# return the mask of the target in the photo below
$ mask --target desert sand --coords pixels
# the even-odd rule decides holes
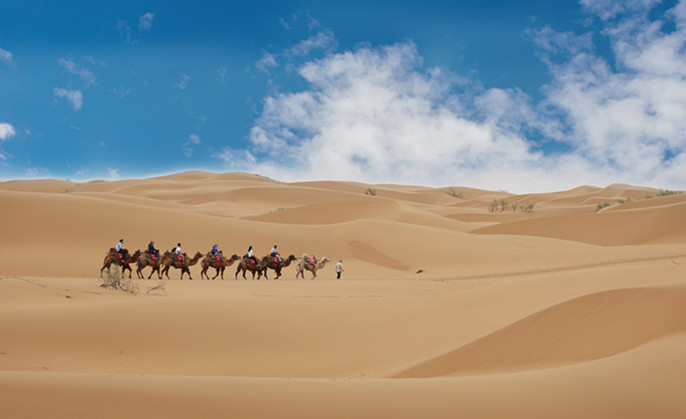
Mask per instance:
[[[0,181],[0,418],[234,417],[239,418],[459,418],[684,418],[686,411],[686,194],[662,194],[655,188],[625,185],[583,186],[567,191],[523,195],[461,187],[448,188],[332,182],[286,183],[251,174],[188,172],[148,179],[78,183],[56,180]],[[200,263],[191,267],[192,281],[171,268],[168,279],[139,279],[132,273],[137,294],[102,288],[99,275],[106,252],[122,238],[129,251],[144,250],[152,239],[163,252],[180,242],[186,254],[207,253],[215,242],[225,255],[244,254],[250,244],[261,257],[276,243],[283,256],[315,253],[332,261],[313,278],[295,279],[295,264],[284,268],[282,278],[234,279],[236,264],[227,268],[223,279],[200,279]],[[345,271],[337,281],[334,264],[342,258]],[[493,200],[507,202],[506,208],[488,209]]]

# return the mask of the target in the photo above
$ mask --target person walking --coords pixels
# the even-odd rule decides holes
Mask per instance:
[[[341,278],[341,274],[344,270],[342,262],[342,258],[335,266],[335,270],[337,274],[337,279],[339,279]]]

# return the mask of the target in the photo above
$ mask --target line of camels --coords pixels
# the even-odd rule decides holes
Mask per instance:
[[[305,253],[300,259],[292,255],[277,262],[269,255],[263,257],[255,264],[251,263],[249,259],[234,254],[230,257],[224,257],[220,250],[221,257],[217,258],[211,253],[203,254],[199,251],[191,258],[184,252],[181,259],[176,254],[166,251],[160,256],[153,258],[147,250],[143,252],[139,250],[130,255],[126,249],[121,249],[125,258],[120,259],[115,249],[111,248],[104,259],[103,266],[100,271],[100,278],[105,269],[109,269],[112,264],[120,265],[123,277],[129,270],[129,278],[132,278],[132,269],[130,265],[136,263],[136,272],[139,280],[144,278],[142,271],[149,266],[153,269],[147,279],[149,280],[156,271],[160,280],[164,276],[169,279],[169,271],[171,267],[181,270],[181,279],[183,279],[184,273],[188,273],[188,278],[192,280],[190,267],[200,262],[202,267],[201,274],[201,279],[214,279],[220,276],[223,281],[225,269],[237,262],[237,268],[235,274],[236,280],[240,272],[246,280],[246,272],[250,271],[254,280],[256,272],[258,281],[264,274],[265,279],[269,279],[267,275],[268,268],[276,271],[276,279],[280,278],[282,269],[297,261],[296,268],[296,280],[299,276],[303,279],[305,270],[312,272],[312,279],[316,278],[318,270],[323,268],[331,260],[326,257],[312,263]],[[215,277],[210,278],[206,271],[213,267],[216,271]]]

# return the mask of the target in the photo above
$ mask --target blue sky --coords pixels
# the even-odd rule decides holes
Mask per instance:
[[[121,1],[117,2],[0,0],[0,180],[53,177],[74,180],[139,178],[193,169],[252,172],[285,181],[326,179],[439,186],[467,186],[523,192],[564,189],[586,184],[602,186],[617,182],[674,189],[686,189],[686,5],[676,1],[637,0],[523,1],[355,1],[235,1],[225,2]]]

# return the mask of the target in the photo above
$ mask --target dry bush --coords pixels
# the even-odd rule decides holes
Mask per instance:
[[[124,277],[118,264],[111,264],[108,269],[106,277],[102,279],[101,287],[127,292],[133,294],[139,294],[139,287],[129,278]]]

